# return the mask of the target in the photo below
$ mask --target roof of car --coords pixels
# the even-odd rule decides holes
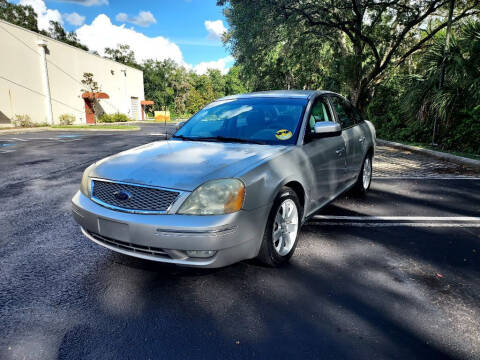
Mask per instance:
[[[223,100],[243,98],[261,97],[282,98],[300,98],[309,99],[312,95],[316,94],[325,93],[330,93],[332,92],[321,90],[273,90],[269,91],[262,91],[243,94],[232,95],[224,97],[217,100]]]

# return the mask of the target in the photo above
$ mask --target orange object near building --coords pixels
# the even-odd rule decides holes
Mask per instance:
[[[155,111],[154,115],[155,117],[155,121],[160,122],[170,121],[170,112],[168,111]]]
[[[101,92],[94,93],[92,92],[86,92],[82,94],[82,98],[83,98],[85,102],[85,106],[86,122],[88,124],[94,124],[95,122],[95,113],[94,102],[98,99],[109,99],[109,98],[108,94]]]
[[[145,100],[141,101],[142,116],[142,120],[145,120],[145,106],[152,105],[154,105],[154,101],[150,100]]]

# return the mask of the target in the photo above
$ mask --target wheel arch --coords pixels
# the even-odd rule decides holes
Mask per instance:
[[[374,156],[374,146],[372,145],[370,146],[369,147],[365,155],[367,158],[367,156],[371,156],[372,160]]]
[[[299,199],[302,207],[302,218],[304,217],[305,211],[305,207],[306,195],[305,190],[303,186],[299,181],[293,180],[286,183],[282,185],[291,189],[295,192]]]

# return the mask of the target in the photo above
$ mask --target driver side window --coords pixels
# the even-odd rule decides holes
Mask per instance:
[[[309,119],[308,133],[314,133],[314,127],[317,122],[333,121],[331,114],[330,114],[328,106],[325,98],[321,97],[316,99],[314,104],[313,104]]]

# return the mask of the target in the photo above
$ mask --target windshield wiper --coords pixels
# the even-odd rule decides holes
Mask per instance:
[[[196,138],[197,140],[202,141],[219,141],[224,142],[243,143],[265,144],[267,144],[264,142],[259,140],[245,139],[237,138],[233,137],[217,136],[213,136],[211,137],[204,137]]]
[[[186,137],[182,135],[173,135],[172,138],[176,139],[174,138],[185,140],[192,140],[194,141],[200,139],[197,137]]]
[[[203,137],[188,137],[181,135],[174,135],[173,138],[176,138],[184,140],[195,141],[216,141],[225,142],[244,143],[265,144],[267,143],[259,140],[242,139],[240,138],[230,137],[219,136]]]

